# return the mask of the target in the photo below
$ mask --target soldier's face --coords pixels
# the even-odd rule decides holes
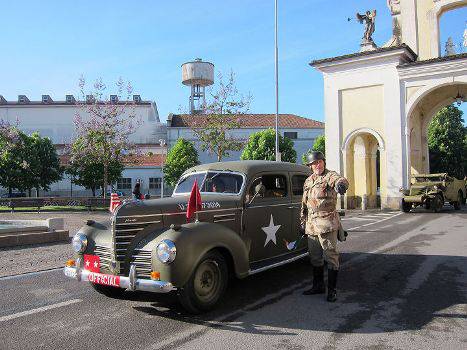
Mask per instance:
[[[317,160],[310,164],[312,170],[314,174],[320,175],[323,173],[325,166],[324,161],[322,160]]]

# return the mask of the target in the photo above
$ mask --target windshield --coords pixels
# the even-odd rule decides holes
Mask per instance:
[[[243,177],[238,174],[223,172],[207,172],[185,175],[187,176],[181,178],[173,194],[190,193],[196,179],[201,193],[216,193],[239,194],[243,184]]]

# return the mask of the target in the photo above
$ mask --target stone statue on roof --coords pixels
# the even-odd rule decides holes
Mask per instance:
[[[361,23],[365,22],[365,29],[361,44],[361,51],[366,51],[377,48],[372,38],[372,34],[374,33],[375,29],[376,10],[371,11],[367,11],[363,14],[356,13],[357,20]]]

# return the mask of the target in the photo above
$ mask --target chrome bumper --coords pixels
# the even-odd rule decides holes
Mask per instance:
[[[128,277],[124,276],[119,276],[119,287],[125,289],[129,291],[136,291],[134,290],[145,291],[163,293],[167,293],[177,289],[170,282],[149,280],[150,279],[136,279],[136,270],[133,264],[130,269],[130,273]],[[64,268],[64,274],[68,277],[75,279],[79,281],[88,282],[89,275],[93,273],[87,270],[77,267],[68,267],[68,266]]]

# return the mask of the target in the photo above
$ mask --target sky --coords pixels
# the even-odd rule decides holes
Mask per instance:
[[[253,96],[250,112],[255,113],[275,113],[274,28],[274,0],[160,1],[122,1],[116,0],[82,1],[12,1],[0,0],[2,11],[2,51],[0,55],[0,94],[8,100],[16,100],[18,94],[25,94],[32,100],[40,100],[42,94],[48,94],[55,100],[64,100],[66,94],[78,94],[78,82],[81,74],[90,84],[99,77],[107,83],[109,95],[115,92],[115,82],[121,77],[133,85],[135,94],[140,94],[144,100],[156,101],[161,121],[165,123],[168,113],[177,113],[188,108],[189,88],[181,84],[181,64],[199,58],[214,63],[215,71],[227,76],[231,70],[235,73],[238,91]],[[279,112],[295,114],[317,120],[324,121],[322,74],[307,65],[311,60],[358,52],[364,27],[355,20],[355,12],[377,9],[376,30],[373,37],[378,46],[382,46],[391,36],[391,17],[385,0],[279,0]],[[441,43],[445,42],[450,35],[456,44],[461,42],[467,19],[467,7],[446,13],[441,19]],[[464,102],[462,110],[467,110]]]

